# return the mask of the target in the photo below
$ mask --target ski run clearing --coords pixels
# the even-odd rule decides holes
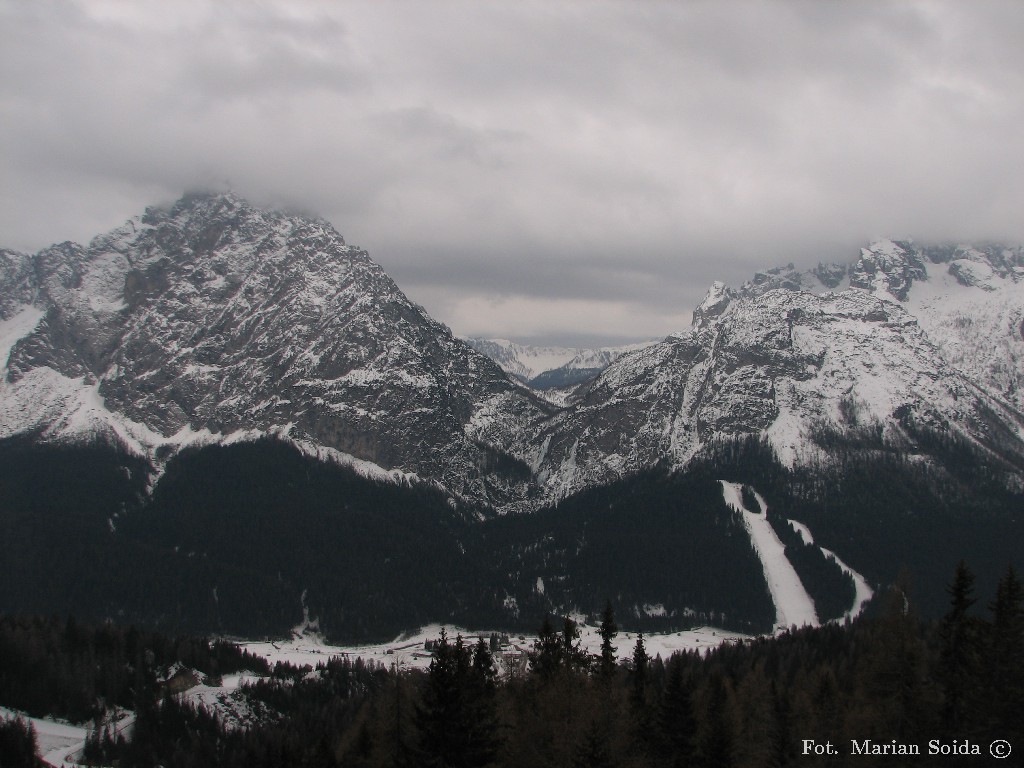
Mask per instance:
[[[767,584],[776,608],[776,631],[783,631],[792,626],[819,625],[813,602],[786,556],[784,547],[767,519],[767,505],[763,497],[754,490],[753,494],[759,506],[759,513],[748,510],[742,501],[742,484],[721,481],[724,499],[728,506],[740,513],[755,549],[762,563]],[[851,619],[857,616],[874,593],[865,579],[847,565],[831,550],[820,548],[825,556],[834,560],[841,570],[853,579],[855,587],[855,598],[853,604],[844,617]],[[814,544],[813,537],[808,527],[796,521],[788,520],[806,544]]]
[[[776,631],[783,630],[791,626],[819,625],[813,603],[793,567],[786,557],[784,547],[767,519],[767,506],[760,494],[755,494],[761,513],[750,512],[743,504],[740,484],[722,481],[724,500],[733,509],[740,513],[756,552],[762,562],[765,578],[776,609]]]
[[[39,718],[32,718],[16,711],[0,707],[0,720],[4,720],[18,718],[30,724],[35,732],[38,752],[44,764],[56,768],[80,764],[81,752],[90,731],[86,725],[76,725],[65,722]],[[112,733],[130,736],[135,717],[133,713],[119,709],[110,723]]]
[[[864,606],[872,597],[874,593],[863,576],[852,569],[831,550],[823,547],[818,547],[826,557],[833,558],[841,570],[853,579],[855,587],[855,597],[854,602],[849,611],[844,615],[844,619],[852,619],[860,614]],[[806,544],[814,544],[813,536],[807,526],[794,520],[786,520],[798,532]]]

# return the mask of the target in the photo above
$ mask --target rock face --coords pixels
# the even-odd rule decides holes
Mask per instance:
[[[820,265],[812,271],[800,272],[790,266],[761,272],[740,289],[742,295],[759,295],[776,287],[817,293],[849,287],[858,288],[899,304],[918,320],[920,325],[945,360],[992,394],[1006,400],[1018,410],[1024,410],[1024,334],[1020,333],[1024,319],[1024,248],[993,244],[971,245],[918,246],[911,242],[884,240],[862,249],[860,258],[851,264]]]
[[[662,461],[681,467],[720,437],[753,434],[766,435],[784,462],[804,464],[828,459],[820,436],[830,434],[840,443],[859,429],[875,429],[879,439],[917,450],[914,431],[925,428],[959,436],[1000,463],[1009,465],[1018,479],[1024,474],[1024,419],[1018,411],[979,387],[946,361],[918,324],[900,305],[855,288],[821,295],[783,288],[735,292],[717,283],[695,312],[693,328],[614,362],[598,377],[574,407],[548,421],[534,441],[533,463],[548,495],[557,498]]]
[[[17,338],[7,357],[3,433],[43,430],[52,435],[108,431],[147,450],[169,442],[178,446],[198,436],[276,431],[377,464],[436,479],[455,493],[496,505],[527,494],[522,473],[507,457],[524,429],[547,414],[547,406],[413,305],[365,251],[349,246],[326,221],[258,210],[232,195],[186,196],[168,210],[154,209],[84,247],[66,242],[29,257],[4,252],[1,292],[6,325]]]

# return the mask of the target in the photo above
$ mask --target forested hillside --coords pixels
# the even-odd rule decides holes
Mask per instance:
[[[962,455],[955,475],[891,448],[852,454],[811,471],[785,469],[769,446],[756,439],[723,441],[682,474],[656,468],[576,495],[531,514],[496,516],[488,509],[451,499],[430,483],[377,481],[306,455],[292,444],[274,439],[186,450],[170,459],[156,482],[153,466],[113,446],[64,446],[14,439],[0,442],[0,524],[0,566],[5,577],[0,609],[129,621],[167,632],[213,632],[245,637],[286,634],[308,614],[333,641],[384,640],[431,622],[523,631],[546,612],[597,617],[607,597],[616,600],[624,627],[651,632],[710,624],[752,634],[770,629],[774,614],[761,566],[736,512],[725,505],[719,480],[733,480],[757,489],[768,502],[769,518],[823,618],[839,617],[853,604],[849,578],[789,528],[787,518],[809,525],[817,544],[833,550],[874,585],[892,583],[904,570],[916,603],[927,617],[942,614],[944,578],[961,556],[976,564],[979,587],[991,592],[1007,565],[1024,568],[1018,541],[1024,540],[1023,497],[1004,489],[990,468]]]
[[[0,522],[14,533],[0,544],[0,558],[11,576],[0,602],[2,610],[70,613],[94,619],[122,618],[166,631],[213,632],[249,637],[285,634],[303,619],[303,606],[332,640],[387,639],[436,620],[495,629],[534,629],[535,617],[549,611],[596,616],[609,595],[623,606],[623,624],[645,631],[711,624],[753,633],[769,629],[774,615],[759,563],[734,512],[724,505],[719,484],[709,475],[688,477],[655,470],[572,498],[531,515],[494,517],[488,510],[450,500],[430,484],[398,484],[367,479],[347,468],[317,461],[286,442],[268,440],[184,451],[171,459],[150,493],[151,466],[112,447],[70,448],[7,441],[0,446],[0,491],[5,499]]]
[[[91,759],[128,768],[161,764],[168,768],[293,765],[316,766],[689,766],[715,768],[802,765],[935,765],[937,749],[956,765],[989,764],[989,744],[1000,738],[1015,747],[1024,742],[1024,589],[1013,570],[1004,574],[994,595],[977,596],[969,568],[961,563],[948,584],[947,610],[938,622],[921,619],[901,586],[890,588],[856,622],[790,631],[780,636],[727,644],[704,655],[685,653],[651,659],[641,635],[623,636],[610,602],[603,613],[601,654],[590,656],[580,650],[574,622],[546,620],[524,667],[494,656],[483,639],[440,636],[428,671],[386,669],[346,659],[331,660],[312,669],[279,665],[271,671],[228,646],[163,638],[130,630],[8,617],[0,619],[0,706],[27,705],[20,697],[43,647],[54,669],[30,711],[72,714],[64,702],[79,701],[78,717],[92,715],[88,701],[120,702],[106,679],[134,677],[135,735],[129,740],[108,738],[99,730],[86,747]],[[265,715],[259,723],[241,730],[153,684],[156,670],[175,659],[210,673],[245,667],[265,675],[240,689]],[[14,722],[0,729],[1,763],[12,768],[32,763],[13,762],[31,735]],[[616,663],[614,653],[624,645],[633,649],[629,663]],[[896,744],[901,756],[869,753]]]

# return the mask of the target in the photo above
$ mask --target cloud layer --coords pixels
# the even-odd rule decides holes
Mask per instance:
[[[329,218],[349,241],[366,247],[407,293],[459,333],[568,341],[657,337],[680,328],[712,279],[740,283],[759,267],[851,257],[872,236],[910,236],[921,240],[1024,239],[1024,47],[1024,7],[1015,2],[822,3],[818,2],[630,3],[328,2],[16,2],[0,2],[0,244],[28,250],[105,231],[150,203],[173,200],[185,189],[229,186],[256,202],[309,210]]]

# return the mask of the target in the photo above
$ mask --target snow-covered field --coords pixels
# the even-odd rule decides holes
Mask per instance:
[[[31,724],[35,731],[38,751],[45,764],[59,768],[76,764],[89,732],[85,726],[47,719],[33,718],[12,710],[0,707],[0,719],[8,719],[19,718]],[[134,714],[120,710],[117,721],[111,724],[114,733],[122,733],[127,736],[134,721]]]
[[[241,643],[246,650],[274,664],[279,661],[297,665],[315,665],[335,656],[357,658],[403,669],[424,669],[429,666],[431,655],[424,647],[427,640],[437,640],[443,625],[433,624],[402,635],[387,643],[352,646],[336,646],[327,644],[318,633],[296,630],[291,640]],[[653,657],[660,655],[665,658],[677,651],[706,651],[725,643],[741,640],[749,636],[710,627],[702,627],[685,631],[644,635],[644,644],[648,654]],[[513,657],[530,650],[537,636],[525,634],[472,630],[455,626],[444,626],[451,643],[461,634],[467,644],[475,644],[480,636],[487,639],[493,634],[508,635],[509,641],[505,655]],[[579,625],[581,648],[597,656],[600,652],[601,638],[597,626]],[[631,658],[637,636],[636,632],[620,632],[615,641],[618,658],[625,660]],[[561,631],[561,626],[555,626],[556,631]]]

